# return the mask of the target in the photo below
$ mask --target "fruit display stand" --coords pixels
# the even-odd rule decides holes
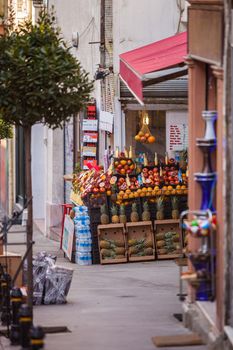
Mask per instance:
[[[155,220],[154,222],[155,242],[157,254],[157,259],[168,259],[181,257],[183,256],[182,251],[182,234],[180,226],[180,221],[171,219],[169,220]]]
[[[100,258],[100,263],[103,264],[124,263],[127,262],[127,254],[125,234],[125,229],[124,224],[119,223],[119,224],[98,225],[98,235]]]
[[[155,260],[155,248],[154,237],[153,232],[152,221],[143,221],[141,222],[136,222],[126,223],[126,232],[128,251],[128,261],[144,261]]]
[[[98,227],[103,228],[107,233],[107,228],[112,232],[112,224],[128,225],[131,228],[139,226],[141,230],[145,222],[152,221],[155,225],[156,234],[158,230],[167,229],[166,225],[173,224],[179,234],[178,219],[181,212],[187,209],[188,175],[187,162],[182,161],[178,162],[174,159],[169,159],[167,155],[159,160],[156,153],[154,161],[148,161],[145,155],[143,159],[136,158],[132,158],[132,152],[116,152],[112,158],[112,162],[108,170],[104,171],[102,167],[99,166],[73,176],[73,191],[79,195],[83,202],[88,208],[92,238],[93,263],[99,263],[101,258],[102,263],[119,262],[119,258],[116,259],[115,252],[105,252],[100,258],[100,249],[107,249],[99,247],[99,234]],[[159,258],[164,259],[178,257],[180,252],[177,247],[180,241],[175,234],[175,241],[171,242],[170,234],[168,229],[165,241],[160,238],[159,246],[147,247],[146,248],[156,249]],[[133,256],[142,260],[147,260],[143,252],[138,256]],[[162,247],[166,245],[166,250]]]

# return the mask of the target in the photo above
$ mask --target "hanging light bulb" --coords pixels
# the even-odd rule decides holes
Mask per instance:
[[[148,113],[144,112],[144,124],[149,125],[149,118]]]

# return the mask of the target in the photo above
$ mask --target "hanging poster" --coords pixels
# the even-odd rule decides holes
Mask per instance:
[[[90,143],[97,143],[98,141],[98,133],[92,132],[94,133],[91,133],[85,132],[83,136],[83,142]]]
[[[83,131],[97,131],[98,129],[98,120],[87,119],[83,119]]]
[[[72,258],[73,243],[74,235],[74,223],[72,219],[71,219],[69,215],[65,215],[64,226],[63,230],[62,245],[62,249],[67,256],[71,261]]]
[[[91,157],[95,157],[96,155],[96,147],[88,146],[83,146],[82,153],[83,156]]]

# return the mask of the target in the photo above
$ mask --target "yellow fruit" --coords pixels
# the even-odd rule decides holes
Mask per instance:
[[[176,189],[180,189],[181,187],[182,186],[178,185],[177,184]]]
[[[169,190],[173,190],[173,187],[172,186],[168,186],[167,189]]]
[[[134,198],[134,194],[132,193],[130,193],[129,196],[130,199]]]
[[[140,141],[140,136],[138,135],[136,135],[135,138],[136,141]]]
[[[141,137],[144,136],[144,133],[141,131],[140,130],[138,134],[140,138]]]
[[[145,192],[143,193],[147,192],[147,188],[145,187],[143,187],[142,190],[142,192]]]
[[[142,191],[140,194],[140,197],[144,197],[145,195],[144,191],[143,193]]]
[[[154,190],[150,187],[148,187],[147,190],[148,192],[152,192]]]
[[[159,190],[159,186],[155,186],[154,189],[155,190]]]
[[[139,193],[135,192],[136,193],[133,193],[134,198],[138,198],[139,197]]]
[[[140,194],[142,191],[141,189],[138,189],[137,192],[138,193]]]
[[[186,189],[186,187],[187,186],[183,185],[182,184],[181,189]]]
[[[123,196],[125,194],[124,191],[120,191],[119,194],[119,195]]]
[[[172,193],[168,190],[166,190],[165,193],[166,195],[170,195]]]
[[[131,192],[130,188],[129,190],[128,188],[126,191],[126,194],[130,194]]]
[[[128,199],[128,194],[125,193],[123,196],[123,199]]]
[[[163,190],[167,190],[167,186],[163,186],[162,188]]]
[[[154,189],[151,194],[153,196],[157,195],[156,194],[156,191]]]

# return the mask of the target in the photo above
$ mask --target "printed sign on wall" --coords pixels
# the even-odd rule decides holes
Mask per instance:
[[[84,119],[83,122],[83,131],[97,131],[98,129],[98,121],[96,120],[88,119]]]

